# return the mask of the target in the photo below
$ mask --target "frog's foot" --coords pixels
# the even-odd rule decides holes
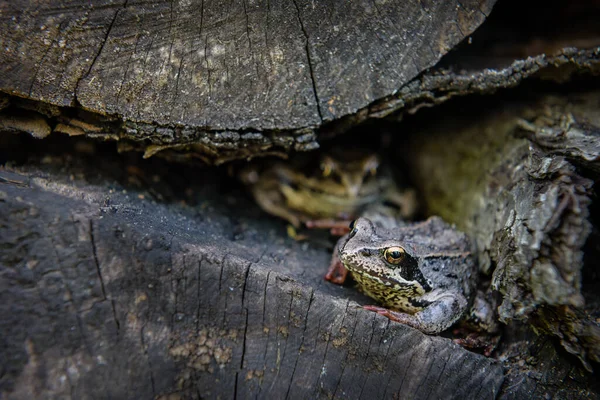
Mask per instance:
[[[418,314],[413,315],[405,313],[390,310],[383,307],[375,306],[363,306],[364,309],[376,312],[380,315],[384,316],[395,322],[401,323],[417,329],[426,334],[434,335],[444,330],[443,326],[441,327],[435,324],[429,324],[425,321],[422,320]]]
[[[402,323],[417,328],[419,327],[415,325],[415,319],[413,315],[395,311],[393,311],[383,307],[371,305],[362,306],[364,309],[378,313],[378,314],[386,317],[393,321]]]
[[[293,225],[288,225],[287,227],[287,231],[288,237],[289,237],[297,241],[302,241],[308,239],[308,236],[303,234],[299,234],[296,229]]]
[[[318,219],[316,220],[310,220],[305,222],[306,227],[310,229],[330,229],[330,233],[335,236],[342,236],[350,232],[349,224],[353,221],[345,219]]]
[[[498,345],[500,339],[500,335],[491,335],[481,334],[476,332],[472,332],[463,338],[457,338],[453,339],[454,343],[468,349],[472,349],[481,350],[486,357],[489,357]]]
[[[373,311],[388,318],[393,321],[403,323],[419,330],[426,334],[435,335],[447,329],[455,323],[462,315],[467,305],[467,301],[462,295],[456,294],[437,297],[433,291],[430,297],[436,298],[425,307],[414,314],[409,314],[401,312],[389,310],[383,307],[375,306],[365,306],[364,308],[368,310]],[[422,299],[424,302],[429,300]]]

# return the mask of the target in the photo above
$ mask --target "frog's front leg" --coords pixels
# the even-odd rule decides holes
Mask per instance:
[[[422,331],[427,334],[437,334],[447,329],[460,319],[467,307],[468,303],[466,298],[461,293],[445,293],[436,298],[433,291],[428,297],[435,297],[429,301],[424,298],[420,302],[425,303],[423,309],[411,314],[398,311],[394,311],[383,307],[375,306],[364,306],[365,309],[376,312],[381,315],[385,316],[391,320],[405,324]]]
[[[286,220],[295,228],[299,228],[301,225],[301,221],[298,215],[288,208],[282,205],[283,201],[280,197],[279,193],[273,190],[268,191],[255,189],[253,193],[255,199],[262,209],[273,215],[277,216]]]
[[[333,251],[331,259],[329,268],[324,278],[329,281],[336,284],[342,285],[345,281],[349,272],[343,264],[340,259],[338,254],[340,243],[347,241],[347,235],[341,238],[337,241]]]
[[[329,218],[327,219],[321,219],[309,220],[305,222],[306,227],[310,229],[330,229],[330,233],[334,236],[342,236],[350,232],[349,225],[352,221],[351,219],[333,219]]]

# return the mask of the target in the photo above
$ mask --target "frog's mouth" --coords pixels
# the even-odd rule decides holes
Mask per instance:
[[[378,274],[371,271],[367,273],[361,268],[357,268],[349,262],[348,264],[344,264],[346,268],[350,271],[355,279],[362,282],[369,281],[381,285],[386,288],[401,293],[409,293],[421,296],[426,293],[426,290],[421,283],[415,280],[408,281],[406,280],[399,280],[382,274]]]
[[[301,187],[291,184],[281,186],[281,190],[288,204],[292,208],[297,209],[310,215],[320,215],[331,216],[338,215],[340,212],[352,214],[368,205],[377,202],[377,196],[373,194],[360,194],[356,197],[342,196],[328,193],[307,187]]]

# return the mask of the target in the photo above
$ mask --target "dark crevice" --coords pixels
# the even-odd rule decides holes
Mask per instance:
[[[242,352],[240,360],[240,365],[239,370],[243,370],[246,351],[247,334],[248,326],[248,310],[249,309],[245,308],[243,310],[245,315],[245,319],[244,330],[242,346]],[[237,378],[236,381],[237,383]]]
[[[242,307],[244,307],[245,301],[246,288],[249,274],[252,266],[252,263],[248,265],[244,272],[244,281],[242,287],[242,296],[241,301]]]
[[[97,255],[97,250],[94,235],[94,231],[93,222],[90,218],[89,223],[89,227],[90,237],[92,248],[93,257],[95,264],[98,277],[101,285],[101,289],[103,297],[103,301],[107,299],[105,287],[100,267],[100,264]]]
[[[113,315],[116,325],[117,333],[116,331],[117,336],[119,335],[120,331],[120,323],[117,317],[116,306],[115,301],[111,299],[111,304]]]
[[[499,63],[506,64],[518,59],[522,59],[544,53],[550,56],[560,48],[571,46],[583,49],[598,46],[600,42],[600,30],[597,21],[600,16],[600,3],[587,0],[572,2],[566,2],[558,0],[532,0],[525,5],[519,0],[498,1],[489,16],[471,35],[467,36],[445,56],[439,66],[446,67],[450,66],[479,68],[484,67],[497,67]],[[520,9],[517,14],[514,9]],[[488,17],[482,12],[483,17]]]
[[[156,394],[155,381],[152,367],[152,363],[151,363],[148,351],[148,347],[146,343],[145,342],[144,335],[145,325],[141,327],[140,332],[140,338],[142,347],[144,350],[144,354],[146,357],[148,368],[149,376],[151,384],[153,396],[153,398],[156,398]]]
[[[236,372],[235,375],[234,379],[234,383],[233,398],[234,400],[238,398],[237,391],[238,393],[238,386],[239,372]]]

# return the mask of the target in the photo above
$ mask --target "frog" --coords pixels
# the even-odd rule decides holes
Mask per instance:
[[[279,161],[246,167],[240,174],[241,180],[249,187],[256,202],[264,211],[288,221],[294,228],[304,227],[312,229],[330,229],[332,234],[340,236],[348,232],[348,223],[368,210],[376,208],[380,212],[406,219],[412,217],[417,209],[416,192],[411,188],[401,188],[395,182],[389,169],[377,153],[362,149],[337,148],[315,154],[299,156],[290,161]]]
[[[486,332],[495,332],[496,327],[492,306],[487,304],[481,291],[477,296],[478,269],[468,236],[435,215],[424,221],[412,223],[402,221],[387,225],[362,217],[352,222],[349,233],[338,241],[333,262],[325,278],[335,283],[343,284],[349,271],[363,293],[379,302],[381,305],[368,305],[363,307],[395,321],[410,326],[430,335],[436,335],[448,329],[463,318],[477,318]],[[340,273],[340,267],[347,271]]]

